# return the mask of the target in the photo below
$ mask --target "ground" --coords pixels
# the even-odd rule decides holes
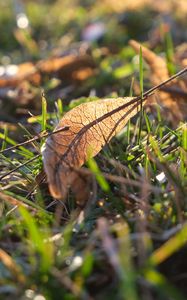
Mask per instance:
[[[0,1],[0,25],[1,29],[0,44],[0,165],[1,169],[0,178],[0,299],[33,299],[37,300],[70,299],[108,299],[145,300],[186,299],[187,288],[186,283],[187,272],[186,257],[187,225],[187,129],[186,125],[187,109],[187,79],[185,69],[187,65],[187,1],[120,1],[107,0],[101,1],[76,0],[70,1]],[[71,168],[64,174],[62,168],[60,185],[65,187],[65,193],[57,198],[49,186],[50,180],[46,173],[55,171],[53,177],[58,176],[58,159],[64,152],[63,147],[71,147],[66,158],[74,163],[81,160],[83,140],[86,121],[89,130],[85,140],[84,148],[91,142],[97,155],[88,155],[79,169]],[[119,115],[113,113],[118,98],[130,97],[137,97],[139,112],[133,110],[133,118],[121,109],[120,116],[125,116],[124,124],[111,140],[111,124],[119,123]],[[107,111],[112,115],[98,122],[98,99],[111,99]],[[57,141],[46,161],[43,150],[56,135]],[[63,116],[62,124],[69,122],[65,131],[50,135]],[[173,77],[170,82],[158,88],[144,102],[145,92]],[[73,109],[84,102],[89,104],[78,109],[83,112],[76,116]],[[95,108],[95,115],[87,116],[91,106]],[[73,127],[79,116],[82,122],[77,128]],[[74,136],[66,139],[71,127]],[[106,112],[104,106],[100,110],[101,118]],[[58,148],[59,140],[66,144]],[[74,137],[76,145],[70,143]],[[83,138],[79,131],[83,128]]]

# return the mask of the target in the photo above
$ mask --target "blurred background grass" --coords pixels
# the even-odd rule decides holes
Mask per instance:
[[[138,39],[139,41],[148,40],[155,29],[163,23],[171,25],[172,30],[175,42],[179,43],[186,39],[186,32],[180,30],[180,35],[177,31],[177,24],[185,28],[186,24],[186,5],[184,0],[174,1],[167,0],[154,2],[150,0],[119,1],[109,0],[100,1],[82,0],[32,1],[10,0],[4,1],[0,0],[0,26],[1,30],[0,43],[0,58],[2,62],[6,62],[5,55],[10,57],[15,63],[30,59],[36,57],[44,57],[47,52],[57,47],[64,49],[68,46],[83,41],[99,42],[101,45],[114,47],[114,49],[123,48],[130,38]]]

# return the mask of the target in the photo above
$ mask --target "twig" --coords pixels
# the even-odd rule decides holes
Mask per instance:
[[[0,151],[0,154],[5,153],[5,152],[19,148],[19,147],[38,140],[42,139],[42,138],[50,136],[59,132],[64,131],[69,129],[69,126],[64,126],[66,127],[63,127],[50,133],[44,133],[46,132],[42,133],[42,132],[38,134],[38,135],[27,141],[25,141],[16,145],[10,147]]]
[[[102,172],[102,175],[108,180],[114,182],[126,184],[141,188],[142,188],[142,182],[140,181],[127,178],[122,177],[117,175],[113,175],[105,172]],[[72,170],[77,171],[77,173],[83,172],[85,174],[89,175],[93,175],[93,174],[89,169],[85,168],[77,169],[75,168]],[[153,191],[157,193],[163,191],[159,188],[154,186],[147,182],[146,184],[147,188],[148,188]]]

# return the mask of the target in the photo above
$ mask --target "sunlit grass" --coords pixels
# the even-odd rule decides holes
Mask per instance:
[[[149,16],[144,24],[148,11],[141,12],[137,18],[135,13],[130,11],[128,15],[118,14],[103,2],[94,1],[46,1],[24,1],[23,12],[27,14],[30,23],[24,44],[19,42],[14,34],[16,27],[16,12],[12,1],[0,2],[1,45],[0,60],[4,57],[4,62],[17,63],[37,57],[29,46],[32,42],[38,45],[37,58],[45,58],[57,48],[57,54],[78,53],[83,31],[87,25],[91,24],[103,17],[106,34],[98,40],[84,45],[87,52],[92,54],[97,65],[96,76],[84,83],[85,89],[81,90],[78,83],[70,96],[62,84],[58,89],[64,98],[57,100],[50,96],[42,97],[40,108],[20,125],[22,131],[19,137],[14,137],[8,126],[0,132],[1,149],[0,158],[0,241],[0,299],[7,300],[11,299],[20,300],[98,299],[137,300],[147,299],[164,300],[185,300],[186,261],[187,211],[187,128],[185,123],[179,124],[177,128],[171,128],[162,112],[158,105],[153,114],[141,108],[141,114],[129,122],[122,132],[105,147],[97,157],[89,159],[85,167],[92,178],[89,188],[89,198],[84,207],[77,205],[74,195],[69,191],[66,199],[56,200],[51,197],[48,189],[40,151],[45,139],[42,134],[51,132],[64,113],[80,104],[108,97],[133,96],[137,84],[142,98],[149,82],[147,67],[143,61],[141,47],[139,55],[139,64],[133,61],[134,53],[131,47],[127,46],[128,40],[138,33],[144,33],[143,28],[152,24]],[[164,44],[157,46],[165,50],[169,74],[175,73],[173,40],[169,33],[164,36]],[[27,141],[34,137],[39,137],[26,145],[19,145],[20,141]],[[47,78],[46,91],[55,78]],[[16,147],[8,151],[4,151],[11,146]],[[178,283],[183,284],[181,289]]]

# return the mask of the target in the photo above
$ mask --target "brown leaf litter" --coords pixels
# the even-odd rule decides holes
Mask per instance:
[[[27,106],[37,109],[40,105],[40,101],[38,101],[41,96],[41,87],[45,81],[54,78],[58,78],[60,86],[64,86],[72,84],[76,86],[76,85],[90,77],[95,74],[95,65],[92,57],[88,54],[83,54],[69,54],[65,56],[61,57],[50,57],[47,59],[39,61],[35,63],[29,62],[23,63],[19,65],[9,65],[5,67],[1,66],[2,70],[4,70],[3,74],[0,78],[0,95],[1,99],[10,99],[12,103],[16,106],[24,107]]]
[[[19,85],[22,81],[27,81],[34,85],[40,85],[42,80],[42,75],[47,75],[54,74],[62,80],[71,81],[73,78],[73,72],[82,70],[81,71],[89,69],[92,70],[94,67],[94,63],[90,55],[69,55],[62,57],[52,57],[48,59],[39,61],[35,64],[31,62],[21,63],[23,64],[17,65],[7,66],[5,69],[5,75],[0,77],[0,88],[9,87],[14,87]],[[8,68],[10,74],[6,74],[6,69]],[[78,76],[76,80],[79,80]],[[12,71],[13,74],[10,73]]]
[[[148,106],[153,108],[153,103],[157,102],[160,106],[161,110],[161,114],[168,120],[172,122],[173,126],[176,127],[180,121],[184,121],[187,117],[187,77],[185,76],[182,78],[176,78],[173,82],[168,84],[166,89],[164,86],[163,90],[158,92],[153,95],[147,103],[147,107]],[[150,76],[150,80],[153,85],[156,85],[169,78],[169,74],[165,58],[161,57],[150,50],[144,46],[133,40],[132,39],[129,43],[138,54],[141,45],[142,49],[142,54],[145,61],[148,65],[151,72]],[[186,58],[183,56],[180,61],[180,66],[185,67],[186,65]],[[184,56],[184,50],[183,53]]]

